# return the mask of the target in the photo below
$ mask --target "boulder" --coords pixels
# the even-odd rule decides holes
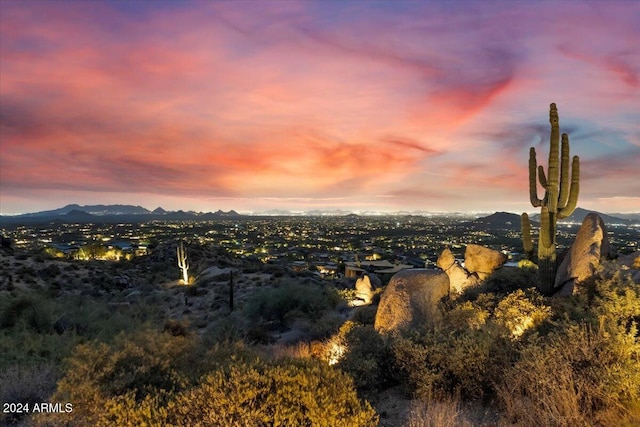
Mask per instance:
[[[233,270],[230,268],[221,268],[217,266],[211,266],[202,271],[196,280],[196,282],[200,283],[205,282],[212,282],[229,281],[229,275]]]
[[[501,252],[478,245],[470,244],[466,246],[465,255],[465,269],[471,273],[476,273],[481,281],[485,279],[498,268],[502,266],[507,261],[508,257]]]
[[[560,294],[564,295],[573,294],[575,291],[575,285],[584,281],[594,275],[601,261],[610,256],[610,247],[608,239],[606,227],[601,217],[594,213],[589,213],[584,219],[582,224],[577,233],[576,237],[567,254],[560,265],[557,272],[555,283],[555,288],[561,288]]]
[[[456,263],[455,257],[449,248],[445,248],[440,255],[436,263],[437,267],[441,268],[442,270],[446,271]]]
[[[376,275],[371,273],[368,273],[359,278],[358,278],[355,284],[356,293],[356,297],[364,302],[364,304],[370,304],[374,294],[374,290],[381,287],[381,281]]]
[[[462,293],[466,288],[477,285],[479,282],[478,276],[471,274],[460,265],[449,248],[445,248],[442,252],[437,261],[437,266],[445,271],[449,278],[451,291],[457,293]]]
[[[449,296],[449,279],[447,274],[438,270],[424,269],[407,269],[396,273],[391,279],[381,297],[376,316],[374,326],[379,333],[388,333],[395,332],[419,325],[436,321],[441,317],[438,305],[441,300]]]

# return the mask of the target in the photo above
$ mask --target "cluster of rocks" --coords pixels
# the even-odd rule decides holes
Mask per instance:
[[[438,312],[439,302],[444,298],[455,296],[468,288],[479,284],[506,262],[507,257],[500,252],[474,244],[466,246],[463,266],[457,261],[450,249],[444,249],[437,261],[437,266],[442,270],[432,269],[419,269],[403,270],[392,277],[380,300],[375,320],[375,329],[383,334],[408,328],[420,324],[424,325],[438,321],[442,314]],[[611,248],[608,239],[606,227],[601,217],[594,213],[590,213],[585,218],[570,249],[564,257],[558,269],[555,284],[557,295],[570,295],[576,292],[577,286],[595,275],[604,260],[612,258]],[[615,268],[621,270],[629,270],[631,279],[640,284],[640,251],[617,258]],[[364,279],[361,287],[367,286]]]
[[[437,266],[443,270],[449,278],[451,291],[457,293],[462,293],[466,288],[477,285],[483,281],[498,268],[502,266],[507,260],[507,256],[501,252],[478,245],[470,244],[466,248],[464,258],[464,267],[457,261],[449,248],[444,249],[437,261]]]
[[[403,270],[395,274],[391,279],[381,298],[376,315],[374,327],[378,332],[387,333],[412,327],[416,325],[437,322],[442,315],[439,310],[439,302],[453,294],[458,294],[468,287],[479,284],[494,271],[505,263],[507,259],[506,255],[494,250],[470,243],[465,250],[465,267],[461,266],[448,248],[443,251],[438,260],[437,264],[440,269],[415,269]]]

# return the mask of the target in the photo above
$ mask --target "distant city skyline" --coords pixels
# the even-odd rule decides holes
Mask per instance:
[[[561,131],[570,134],[571,154],[581,156],[580,207],[603,212],[640,212],[640,45],[640,3],[623,1],[509,2],[495,1],[361,2],[285,1],[280,2],[122,1],[1,1],[0,13],[0,214],[15,214],[59,208],[68,204],[127,204],[171,210],[260,212],[269,210],[422,211],[533,212],[528,193],[528,150],[535,146],[539,163],[546,166],[549,140],[548,104],[557,103]]]

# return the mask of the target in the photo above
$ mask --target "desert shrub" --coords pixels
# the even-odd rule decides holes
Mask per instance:
[[[547,306],[543,298],[533,289],[526,291],[520,289],[504,297],[497,305],[494,312],[495,322],[507,328],[513,337],[519,337],[528,330],[540,324],[551,317],[551,307]]]
[[[2,310],[0,316],[0,328],[11,328],[21,323],[26,327],[37,333],[43,333],[51,330],[52,325],[51,314],[51,303],[33,295],[25,295],[12,299]]]
[[[56,264],[52,263],[42,268],[38,271],[39,276],[43,279],[46,280],[54,278],[61,274],[61,270],[60,267]]]
[[[206,295],[208,292],[208,290],[198,285],[189,285],[184,288],[184,295],[188,297],[196,297]]]
[[[323,340],[337,332],[340,327],[344,322],[344,318],[339,314],[334,312],[328,311],[323,314],[319,319],[302,319],[295,322],[295,326],[299,327],[305,334],[305,338],[308,340]]]
[[[640,285],[617,273],[611,277],[599,277],[586,285],[578,296],[560,300],[559,308],[563,310],[555,319],[555,328],[540,336],[534,336],[524,344],[519,360],[499,379],[497,386],[498,396],[504,407],[509,420],[523,426],[544,425],[554,426],[637,425],[640,421],[640,337],[637,324],[640,314]]]
[[[73,425],[111,425],[115,412],[122,410],[125,415],[137,405],[149,405],[151,401],[182,390],[188,385],[191,378],[202,373],[198,359],[199,352],[194,339],[146,330],[129,335],[121,333],[110,346],[99,342],[78,345],[71,356],[65,363],[65,372],[52,399],[56,401],[72,402],[74,406],[73,415],[60,414],[43,417],[42,422],[69,422]]]
[[[409,337],[398,337],[392,343],[392,349],[395,365],[398,369],[397,378],[407,386],[412,394],[419,398],[436,399],[457,395],[469,399],[479,399],[492,390],[492,378],[503,365],[503,359],[508,353],[507,348],[500,348],[506,343],[490,329],[476,330],[458,330],[434,329]]]
[[[369,404],[359,400],[350,377],[320,362],[305,360],[270,363],[257,360],[250,363],[232,364],[224,369],[217,370],[206,375],[199,386],[179,396],[176,400],[169,403],[169,424],[194,426],[217,425],[290,426],[298,425],[319,426],[377,426],[377,416]]]
[[[341,357],[336,358],[338,367],[350,374],[358,388],[364,390],[373,390],[383,388],[391,380],[391,355],[390,350],[384,340],[371,325],[363,325],[347,322],[340,330],[336,337],[332,338],[327,345],[328,349],[339,350],[341,345],[343,349]]]
[[[13,365],[0,373],[0,402],[14,402],[27,403],[31,409],[35,403],[46,402],[54,391],[58,375],[57,369],[50,363],[44,363],[35,365],[25,366]],[[0,413],[0,425],[10,425],[19,424],[21,419],[27,414],[14,413],[16,414],[4,413]]]
[[[359,323],[365,325],[374,325],[377,311],[378,307],[377,305],[366,305],[364,306],[356,307],[351,318],[354,322]]]
[[[287,284],[281,287],[265,289],[259,291],[252,295],[245,305],[245,312],[250,319],[263,322],[274,328],[282,328],[290,325],[296,318],[303,317],[311,319],[318,319],[326,311],[337,305],[339,298],[332,289],[313,286],[304,286],[296,284]]]
[[[281,426],[298,425],[375,426],[378,418],[369,404],[358,399],[352,382],[348,376],[318,361],[294,361],[285,359],[269,362],[259,359],[250,349],[239,343],[215,346],[205,354],[196,340],[150,331],[145,331],[130,335],[121,335],[110,347],[102,343],[79,345],[67,363],[67,370],[52,400],[73,402],[73,413],[41,415],[36,421],[35,425],[85,425],[108,426],[116,425],[181,426],[232,425]]]
[[[29,266],[20,266],[16,271],[17,276],[21,279],[21,280],[26,281],[30,278],[32,280],[36,278],[37,273],[35,269],[33,267]]]
[[[167,319],[164,325],[163,332],[167,333],[173,336],[179,336],[186,337],[190,335],[190,332],[188,322],[184,321],[180,321],[175,319]]]
[[[623,420],[639,422],[638,404],[640,397],[640,345],[637,341],[635,328],[628,332],[615,324],[595,330],[585,326],[572,325],[563,331],[553,333],[543,339],[533,342],[523,350],[520,360],[502,377],[497,388],[499,397],[504,406],[509,421],[524,426],[571,426],[624,425]]]
[[[204,337],[210,344],[232,342],[244,339],[251,343],[265,343],[269,341],[270,337],[263,326],[254,324],[245,325],[245,319],[238,313],[234,312],[230,315],[221,317],[211,322],[207,328]]]
[[[482,328],[485,325],[491,314],[488,308],[484,304],[470,301],[465,301],[458,303],[450,310],[445,313],[445,320],[446,324],[453,328],[462,329],[468,328],[477,330]]]
[[[537,270],[530,268],[502,267],[493,273],[483,282],[479,285],[474,287],[468,288],[462,293],[462,298],[466,300],[472,300],[477,298],[479,294],[486,294],[491,293],[501,296],[510,293],[519,289],[527,289],[535,286],[537,282]]]
[[[463,410],[462,403],[459,399],[452,398],[448,398],[440,401],[430,401],[426,400],[415,402],[412,406],[408,423],[408,427],[475,427],[478,425],[477,420],[472,417]]]

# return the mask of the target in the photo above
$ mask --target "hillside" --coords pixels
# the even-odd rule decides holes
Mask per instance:
[[[640,221],[635,221],[631,219],[626,219],[617,217],[599,212],[595,211],[588,210],[578,207],[569,217],[559,220],[559,222],[570,223],[581,223],[588,214],[593,212],[599,215],[604,221],[607,225],[618,224],[627,225],[640,222]],[[531,216],[531,220],[539,221],[539,213]]]
[[[160,207],[152,211],[140,206],[126,205],[89,205],[81,206],[77,204],[71,204],[58,209],[8,216],[0,216],[0,225],[46,223],[54,221],[81,223],[116,223],[129,222],[136,223],[155,220],[170,220],[177,221],[200,220],[211,220],[221,218],[230,218],[243,216],[233,210],[226,212],[219,210],[213,213],[209,212],[205,213],[189,211],[167,211]]]

